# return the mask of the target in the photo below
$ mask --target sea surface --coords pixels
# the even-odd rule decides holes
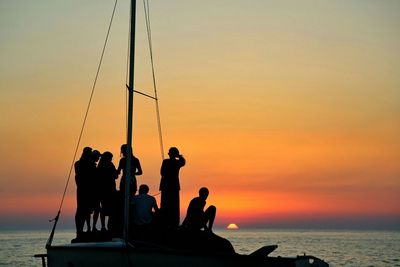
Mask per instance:
[[[278,249],[270,255],[275,256],[293,256],[306,254],[315,256],[325,260],[330,266],[367,267],[400,267],[400,231],[362,231],[332,230],[328,231],[314,230],[286,230],[258,229],[246,230],[242,229],[236,230],[217,230],[215,232],[231,241],[237,253],[248,254],[265,245],[278,244]],[[33,257],[33,255],[46,252],[44,247],[50,231],[20,231],[0,231],[0,266],[41,266],[41,260]],[[53,244],[62,244],[69,243],[74,236],[74,230],[61,230],[56,233]]]

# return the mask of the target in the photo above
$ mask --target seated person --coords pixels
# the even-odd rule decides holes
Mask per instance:
[[[158,210],[156,199],[152,196],[148,195],[149,188],[146,184],[142,184],[139,188],[139,194],[134,196],[132,200],[133,210],[133,220],[135,224],[139,226],[148,225],[152,224],[153,216],[153,209],[156,213]]]
[[[216,214],[216,207],[212,205],[210,206],[204,211],[204,208],[206,204],[206,200],[209,194],[209,190],[205,187],[202,187],[199,191],[199,196],[192,199],[188,207],[186,217],[182,223],[182,227],[192,230],[198,230],[203,229],[206,231],[212,231],[212,228]]]

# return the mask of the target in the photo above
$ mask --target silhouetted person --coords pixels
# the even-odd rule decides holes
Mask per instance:
[[[139,226],[148,225],[152,223],[153,219],[153,213],[158,212],[158,208],[156,200],[153,196],[148,195],[149,188],[146,184],[142,184],[139,188],[139,194],[133,197],[131,204],[133,205],[133,218],[134,224]]]
[[[115,214],[113,214],[115,206],[116,190],[116,183],[115,181],[118,177],[116,168],[112,161],[113,156],[112,153],[107,151],[102,154],[100,161],[97,168],[97,173],[99,193],[100,205],[101,209],[100,210],[101,230],[104,231],[106,230],[105,223],[106,217],[108,217],[108,225],[107,227],[110,231],[110,225],[111,217]]]
[[[161,180],[160,185],[161,197],[161,201],[160,206],[162,218],[164,225],[168,227],[178,227],[180,220],[180,215],[179,211],[180,207],[179,190],[180,192],[179,172],[180,168],[184,166],[186,162],[183,156],[179,154],[179,150],[175,147],[171,147],[168,152],[169,158],[164,160],[161,167]]]
[[[137,183],[136,176],[141,175],[143,173],[139,159],[135,157],[131,153],[131,163],[130,184],[130,196],[132,196],[136,194],[137,188]],[[121,151],[122,157],[119,163],[117,173],[118,171],[118,175],[122,172],[122,176],[120,182],[120,189],[121,195],[125,195],[125,185],[126,175],[127,175],[125,171],[126,166],[127,154],[127,146],[128,145],[124,144],[121,147]]]
[[[206,200],[209,194],[209,190],[205,187],[202,187],[199,191],[199,196],[192,199],[188,207],[187,213],[185,218],[181,226],[190,230],[198,230],[203,229],[206,231],[212,231],[212,229],[216,214],[216,207],[212,205],[210,206],[204,211],[204,208],[206,204]]]
[[[97,231],[96,226],[99,215],[101,209],[100,204],[100,193],[99,189],[96,185],[98,184],[98,176],[97,169],[94,175],[91,179],[91,185],[92,191],[91,189],[91,194],[93,209],[93,226],[92,231]],[[94,162],[96,169],[97,167],[97,163],[101,157],[101,153],[97,150],[93,150],[91,155],[92,161]],[[90,224],[90,217],[85,219],[89,226]]]
[[[91,183],[92,178],[95,174],[96,169],[92,159],[92,148],[88,147],[85,147],[82,154],[80,159],[74,164],[75,172],[76,174],[75,179],[77,187],[77,208],[75,216],[75,220],[77,236],[78,238],[82,236],[85,221],[89,218],[88,232],[90,229],[90,215],[93,210],[93,206],[90,192],[92,184]]]

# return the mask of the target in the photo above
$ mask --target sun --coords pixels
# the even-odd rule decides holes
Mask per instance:
[[[230,223],[226,228],[230,230],[236,230],[240,228],[234,223]]]

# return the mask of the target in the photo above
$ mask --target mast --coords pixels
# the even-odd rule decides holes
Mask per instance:
[[[129,234],[129,217],[130,187],[131,174],[132,148],[132,132],[133,110],[133,104],[134,82],[134,71],[135,49],[135,36],[136,14],[136,0],[131,0],[130,28],[129,57],[129,73],[128,96],[127,137],[127,156],[125,176],[124,209],[124,215],[123,238],[124,240],[128,240]]]

